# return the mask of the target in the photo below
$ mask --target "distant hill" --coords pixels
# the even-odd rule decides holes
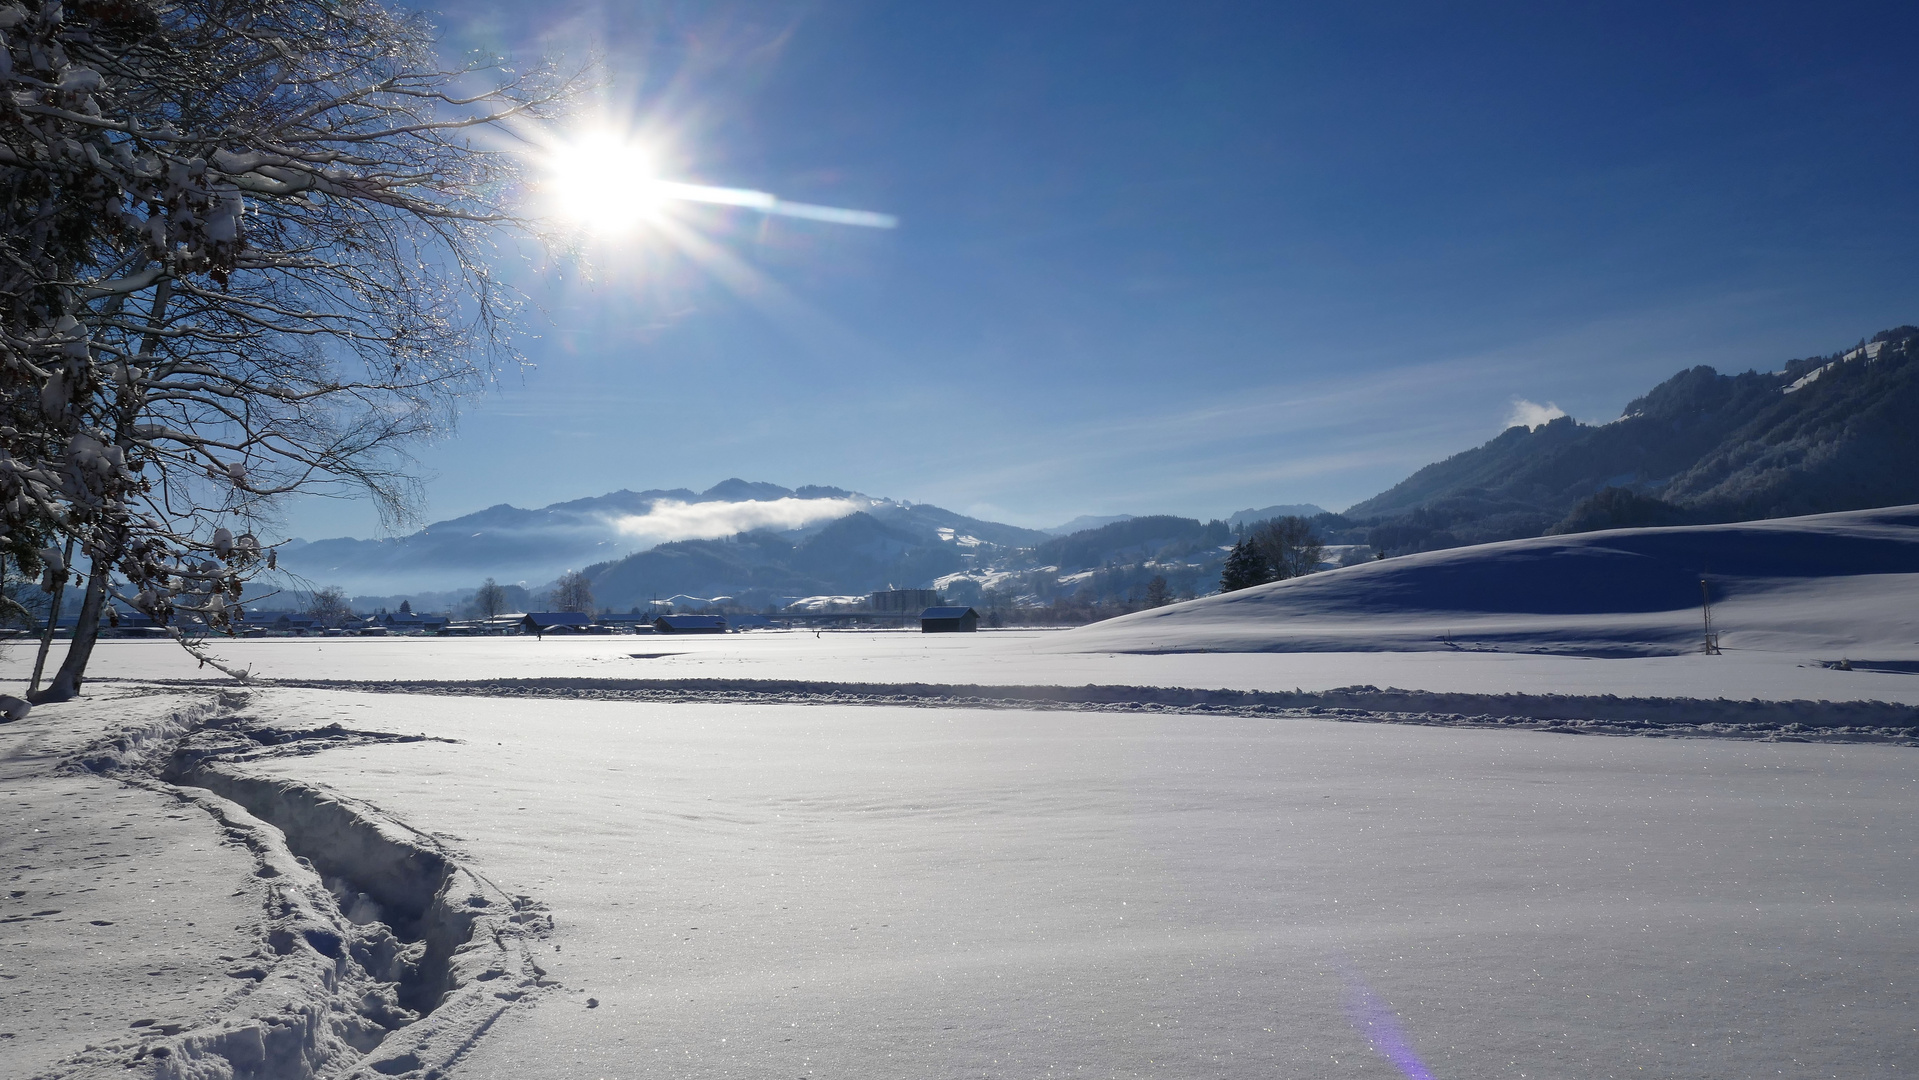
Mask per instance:
[[[788,598],[817,595],[857,595],[890,587],[919,588],[932,579],[962,571],[981,556],[1005,546],[978,535],[982,532],[1013,543],[1044,538],[1042,533],[975,521],[934,507],[893,505],[880,510],[852,513],[797,538],[765,529],[725,538],[671,542],[613,561],[585,568],[598,604],[617,611],[676,593],[699,595],[729,594],[739,606],[756,608]]]
[[[1618,420],[1592,426],[1564,416],[1536,428],[1513,427],[1485,444],[1422,469],[1391,489],[1346,510],[1331,527],[1393,554],[1546,534],[1628,526],[1737,521],[1919,502],[1919,329],[1906,325],[1842,353],[1790,361],[1780,371],[1723,375],[1704,365],[1681,372],[1630,404]]]
[[[1226,519],[1227,524],[1235,527],[1281,517],[1293,516],[1311,518],[1327,513],[1323,508],[1313,504],[1282,504],[1259,509],[1248,509],[1237,511]]]
[[[1222,522],[1204,524],[1197,520],[1163,515],[1130,518],[1045,541],[1032,550],[1031,559],[1035,564],[1055,566],[1064,571],[1076,571],[1109,565],[1134,563],[1149,559],[1182,557],[1231,543],[1231,535]]]
[[[1813,657],[1901,656],[1919,633],[1919,608],[1910,599],[1919,583],[1919,505],[1763,521],[1544,537],[1422,553],[1361,564],[1116,618],[1064,634],[1042,647],[1063,652],[1500,651],[1602,656],[1697,654],[1703,647],[1702,577],[1709,585],[1716,631],[1724,648],[1801,649]]]
[[[1122,514],[1106,516],[1081,515],[1061,525],[1042,529],[1041,531],[1054,536],[1066,535],[1132,519],[1134,515]]]
[[[428,526],[408,536],[382,540],[340,538],[285,545],[279,561],[289,573],[321,585],[339,584],[353,594],[404,595],[472,587],[485,577],[538,589],[569,568],[609,568],[629,554],[648,553],[658,545],[671,550],[652,562],[676,561],[686,572],[669,578],[626,572],[613,580],[649,590],[658,582],[666,587],[658,594],[735,592],[749,583],[730,579],[719,567],[752,564],[758,579],[795,584],[833,579],[833,566],[852,574],[852,563],[833,564],[825,550],[853,535],[833,525],[856,515],[912,538],[912,543],[968,550],[973,546],[1026,547],[1047,539],[1043,532],[971,518],[933,506],[871,497],[836,487],[806,486],[792,488],[731,478],[700,493],[683,488],[617,492],[528,510],[504,504]],[[681,538],[762,533],[812,553],[783,576],[725,547],[723,541]],[[824,531],[828,540],[808,545],[809,538]],[[903,575],[913,567],[901,565],[890,569]]]

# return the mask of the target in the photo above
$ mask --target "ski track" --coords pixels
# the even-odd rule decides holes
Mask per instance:
[[[250,852],[259,907],[256,948],[243,957],[226,957],[237,988],[193,1019],[177,1022],[133,1021],[122,1035],[100,1038],[56,1065],[33,1072],[35,1080],[137,1075],[159,1080],[301,1080],[324,1077],[428,1077],[444,1075],[508,1009],[555,984],[533,958],[530,943],[552,931],[552,917],[531,897],[509,894],[427,837],[366,804],[293,780],[253,774],[247,764],[345,746],[430,741],[420,737],[351,730],[337,724],[294,730],[261,723],[246,713],[247,693],[222,690],[152,721],[123,725],[67,759],[64,773],[108,779],[195,807],[213,821],[224,842]]]

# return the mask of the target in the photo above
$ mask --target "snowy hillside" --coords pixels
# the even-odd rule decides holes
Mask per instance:
[[[1919,659],[1919,505],[1738,524],[1623,530],[1539,538],[1431,552],[1363,564],[1130,615],[1062,634],[1053,647],[1074,652],[1469,650],[1544,652],[1596,656],[1669,654],[1700,650],[1703,635],[1700,580],[1705,579],[1726,650],[1760,649]]]

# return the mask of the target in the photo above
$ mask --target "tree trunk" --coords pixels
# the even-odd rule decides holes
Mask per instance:
[[[74,539],[71,535],[67,539],[61,575],[51,595],[47,621],[38,651],[29,689],[29,697],[37,692],[63,604],[65,587],[72,572],[72,561],[74,549]]]
[[[105,608],[108,580],[117,558],[90,552],[91,570],[82,607],[70,646],[56,675],[44,689],[28,696],[32,704],[66,701],[78,696],[85,671],[98,636],[100,618]],[[149,359],[158,347],[162,317],[170,301],[172,289],[170,276],[159,280],[148,316],[148,328],[138,359]],[[120,390],[117,401],[116,445],[127,446],[135,420],[146,402],[138,388]],[[110,549],[115,556],[124,552],[128,539],[124,519],[104,537],[96,535],[95,540],[112,539]]]
[[[98,636],[100,617],[105,604],[107,580],[112,561],[94,556],[82,606],[69,648],[58,671],[45,688],[28,696],[32,704],[68,701],[78,696],[87,664]]]

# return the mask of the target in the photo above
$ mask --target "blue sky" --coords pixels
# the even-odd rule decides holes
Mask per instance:
[[[1241,507],[1309,501],[1340,508],[1498,433],[1523,399],[1599,422],[1683,366],[1772,367],[1919,317],[1918,103],[1908,56],[1919,18],[1906,4],[1638,4],[596,3],[492,1],[440,16],[450,45],[603,56],[612,81],[605,105],[652,141],[674,178],[899,215],[898,230],[858,229],[709,207],[687,213],[707,249],[700,260],[647,237],[590,247],[597,269],[529,279],[548,316],[529,322],[531,368],[467,409],[457,435],[422,449],[430,521],[505,502],[531,507],[620,488],[705,487],[727,477],[843,486],[1032,526],[1115,512],[1221,516]],[[311,500],[289,510],[295,536],[376,535],[364,506]]]

